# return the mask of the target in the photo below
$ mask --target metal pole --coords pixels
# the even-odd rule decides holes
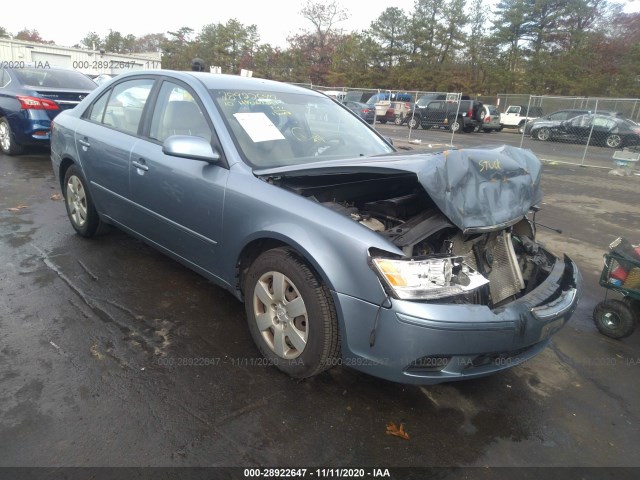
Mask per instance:
[[[587,141],[585,147],[582,159],[581,166],[584,167],[585,158],[587,153],[594,126],[595,115],[597,114],[598,106],[598,100],[596,97],[595,102],[594,113],[588,115],[593,115],[591,123],[591,127]]]

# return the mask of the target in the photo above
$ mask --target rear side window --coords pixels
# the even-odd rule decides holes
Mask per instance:
[[[94,122],[103,123],[104,112],[110,92],[106,92],[94,103],[92,107],[89,115],[89,119]]]
[[[8,75],[5,71],[4,69],[0,69],[0,88],[5,87],[8,82]]]
[[[154,82],[154,79],[136,79],[126,81],[119,83],[112,88],[106,106],[102,122],[106,125],[112,126],[127,133],[137,134],[139,125],[146,102]]]

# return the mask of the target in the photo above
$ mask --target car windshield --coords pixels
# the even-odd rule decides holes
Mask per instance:
[[[340,106],[330,99],[313,94],[265,91],[211,90],[211,94],[245,160],[253,167],[262,168],[307,164],[324,160],[377,155],[391,153],[395,150],[349,110]]]
[[[491,115],[496,116],[494,115],[499,115],[499,113],[496,107],[492,105],[487,105],[489,106],[486,106],[489,113]]]
[[[86,90],[92,90],[96,88],[96,84],[89,78],[80,72],[45,68],[22,68],[14,71],[18,79],[21,84],[36,87],[64,88]]]

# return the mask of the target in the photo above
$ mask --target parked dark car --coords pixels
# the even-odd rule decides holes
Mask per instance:
[[[375,107],[372,108],[368,105],[364,103],[351,101],[344,101],[343,103],[351,110],[358,115],[369,124],[373,124],[375,116]]]
[[[579,115],[569,120],[540,123],[532,126],[531,133],[532,138],[543,141],[558,140],[563,140],[581,143],[585,143],[589,138],[592,143],[603,145],[612,148],[620,148],[627,146],[640,144],[640,125],[628,119],[616,116],[597,114]]]
[[[501,146],[406,155],[345,108],[321,93],[291,85],[255,78],[162,70],[126,73],[99,88],[74,109],[65,111],[54,120],[51,153],[53,170],[60,183],[71,225],[80,236],[91,237],[113,225],[144,241],[226,289],[245,304],[249,332],[267,362],[297,379],[311,376],[339,363],[397,382],[424,384],[479,377],[520,364],[540,352],[574,312],[582,290],[579,270],[567,256],[556,257],[535,241],[535,225],[526,215],[540,200],[541,163],[530,150]]]
[[[534,125],[538,126],[538,130],[542,126],[553,126],[557,124],[553,122],[568,120],[577,116],[587,114],[594,113],[590,110],[582,109],[563,109],[541,117],[528,121],[525,125],[524,131],[525,135],[531,135],[531,131]],[[610,111],[598,111],[597,113],[602,115],[621,116],[620,112]]]
[[[49,145],[51,120],[63,110],[73,108],[97,86],[90,78],[79,72],[60,68],[23,67],[25,68],[0,68],[0,150],[7,155],[21,154],[24,146]]]
[[[434,99],[431,97],[422,97],[416,102],[413,111],[407,113],[407,123],[410,128],[422,128],[426,129],[434,127],[444,127],[456,132],[461,131],[466,133],[473,132],[476,128],[478,124],[477,114],[479,106],[478,102],[471,100],[465,100],[455,101],[443,99]]]

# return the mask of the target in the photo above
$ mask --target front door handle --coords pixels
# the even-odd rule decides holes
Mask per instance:
[[[149,171],[149,167],[145,164],[144,160],[140,159],[140,161],[132,161],[132,165],[133,165],[138,169],[145,171]]]
[[[90,142],[89,142],[87,137],[83,138],[85,139],[78,139],[78,143],[83,147],[84,147],[85,152],[90,146]]]

